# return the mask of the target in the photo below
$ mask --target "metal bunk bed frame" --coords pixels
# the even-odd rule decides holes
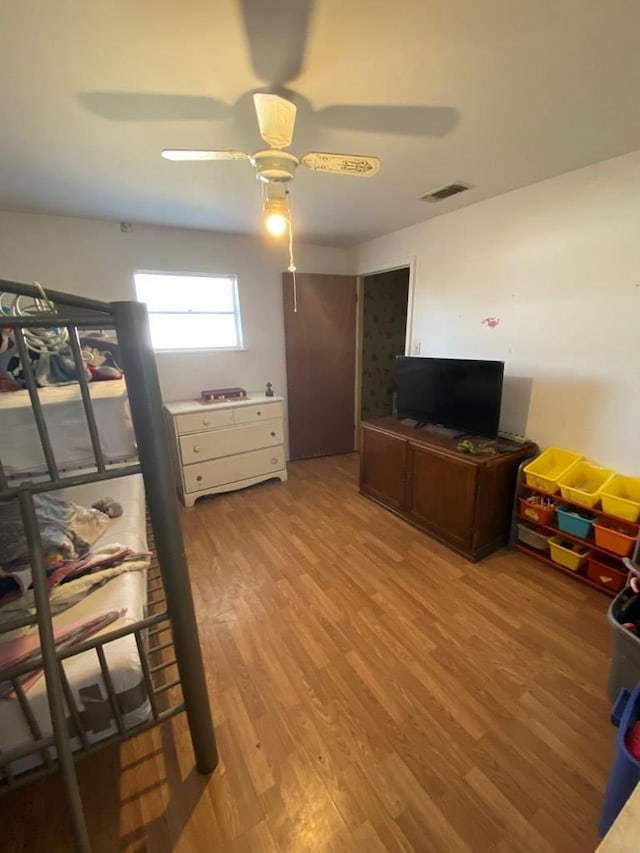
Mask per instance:
[[[10,329],[16,344],[47,469],[46,477],[26,478],[7,475],[0,459],[0,500],[18,499],[29,546],[36,611],[35,616],[18,619],[3,627],[2,633],[30,625],[38,625],[41,654],[28,662],[0,670],[0,681],[10,681],[34,741],[0,755],[0,788],[11,788],[44,773],[60,768],[71,814],[77,849],[83,853],[91,849],[75,769],[75,758],[135,735],[185,710],[198,771],[211,774],[219,762],[210,709],[176,495],[162,415],[162,400],[145,305],[137,302],[103,302],[47,289],[46,298],[55,305],[55,313],[0,317],[1,327]],[[158,572],[149,571],[151,597],[147,618],[126,627],[104,633],[66,649],[56,648],[34,499],[39,493],[140,473],[144,481],[148,515],[153,531]],[[28,327],[42,329],[67,329],[96,467],[62,477],[56,462],[23,332]],[[117,335],[138,451],[138,463],[107,464],[102,450],[79,342],[78,329],[114,329]],[[90,745],[61,662],[90,649],[95,649],[117,733]],[[126,729],[104,655],[104,645],[128,634],[134,634],[151,711],[149,720]],[[53,735],[43,737],[20,683],[20,676],[31,670],[44,669]],[[40,287],[0,279],[0,292],[35,299],[43,297]],[[36,768],[14,777],[8,766],[17,759],[39,753],[42,763]],[[167,674],[171,666],[177,667],[178,679],[170,680]],[[79,739],[80,749],[72,750],[71,737]],[[179,686],[182,701],[171,700]],[[171,633],[172,644],[159,637]]]

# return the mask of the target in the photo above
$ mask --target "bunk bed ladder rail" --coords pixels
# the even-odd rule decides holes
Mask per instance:
[[[73,823],[77,846],[80,853],[90,853],[91,848],[79,790],[71,744],[66,731],[66,718],[64,692],[61,679],[55,677],[60,669],[56,650],[48,592],[43,562],[39,527],[32,494],[27,491],[21,491],[19,497],[23,521],[28,540],[40,641],[47,685],[47,696],[52,723],[57,754]]]
[[[131,414],[136,435],[145,436],[138,449],[147,497],[147,504],[156,541],[156,551],[165,592],[188,723],[198,770],[204,774],[211,773],[218,766],[218,755],[207,691],[206,682],[186,559],[167,437],[161,415],[162,401],[154,352],[151,340],[146,305],[138,302],[112,302],[111,306],[116,323],[124,372],[127,378]]]

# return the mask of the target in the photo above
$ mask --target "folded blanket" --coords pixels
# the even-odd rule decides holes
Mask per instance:
[[[50,592],[49,598],[52,615],[59,613],[82,600],[91,592],[122,573],[147,569],[150,561],[150,552],[135,552],[117,543],[104,544],[97,552],[90,552],[79,560],[62,562],[47,574],[47,582]],[[35,614],[35,599],[31,582],[31,570],[29,566],[19,573],[21,585],[18,595],[4,598],[0,612],[0,627],[22,616]],[[5,571],[1,576],[5,581],[10,577],[11,573]]]
[[[118,543],[98,541],[108,525],[109,517],[97,509],[83,507],[68,501],[53,493],[34,495],[34,504],[41,538],[43,567],[45,571],[52,615],[61,612],[79,601],[92,591],[123,572],[143,570],[149,565],[150,552],[136,552]],[[0,502],[0,627],[19,617],[36,613],[29,552],[18,500]]]
[[[57,649],[66,649],[102,630],[125,614],[126,608],[117,610],[107,611],[82,620],[79,620],[61,628],[54,629],[54,637]],[[0,642],[0,669],[27,661],[40,654],[39,634],[36,630],[16,638]],[[28,690],[44,671],[40,668],[30,671],[19,677],[18,681],[23,690]],[[0,682],[0,699],[5,699],[15,695],[11,682]]]

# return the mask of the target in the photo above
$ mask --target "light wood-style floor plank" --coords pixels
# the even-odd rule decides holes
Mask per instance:
[[[289,480],[205,499],[182,515],[211,702],[222,762],[210,779],[196,773],[184,717],[79,763],[80,781],[92,838],[96,851],[219,851],[233,853],[379,852],[586,853],[598,845],[596,828],[615,742],[606,693],[610,643],[606,597],[518,553],[500,552],[474,565],[357,494],[357,455],[291,463]],[[59,780],[52,776],[0,799],[7,851],[69,850],[73,842]]]

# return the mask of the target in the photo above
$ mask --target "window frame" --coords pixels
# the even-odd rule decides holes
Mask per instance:
[[[136,301],[142,302],[138,294],[136,276],[141,275],[163,277],[174,277],[216,279],[225,279],[231,281],[232,285],[233,311],[182,310],[160,311],[151,310],[146,302],[149,318],[153,315],[174,316],[196,316],[200,315],[211,316],[234,316],[236,336],[238,342],[237,346],[161,347],[157,348],[152,344],[154,352],[160,354],[227,351],[245,351],[244,338],[239,294],[238,275],[230,273],[215,273],[171,271],[142,269],[137,269],[133,274],[133,285]]]

